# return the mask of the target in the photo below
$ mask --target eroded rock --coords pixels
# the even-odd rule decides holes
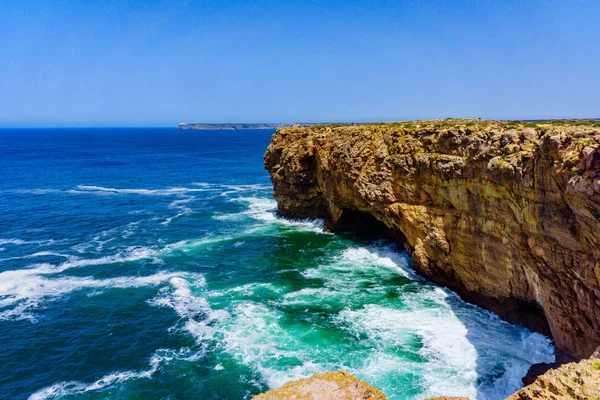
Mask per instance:
[[[571,363],[565,364],[558,368],[552,369],[541,375],[531,384],[518,391],[506,400],[594,400],[600,398],[600,360],[592,358],[580,361],[579,363]]]
[[[600,127],[575,123],[541,124],[536,127],[487,121],[414,121],[409,123],[291,128],[277,130],[265,155],[265,166],[270,173],[280,214],[295,217],[323,217],[329,229],[344,223],[345,213],[358,212],[370,214],[404,239],[418,270],[432,280],[455,290],[466,299],[498,313],[503,318],[553,336],[557,348],[578,358],[587,357],[600,343],[600,194]]]
[[[360,380],[353,375],[342,371],[337,371],[320,374],[315,374],[308,378],[296,380],[288,382],[278,389],[273,389],[254,397],[253,400],[386,400],[385,395],[378,389],[371,386],[365,382]]]

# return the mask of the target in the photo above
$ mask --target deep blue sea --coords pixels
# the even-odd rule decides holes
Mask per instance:
[[[437,395],[462,395],[480,399],[502,399],[522,385],[520,380],[532,363],[553,361],[553,347],[546,337],[509,324],[414,274],[409,256],[390,242],[323,232],[321,220],[290,221],[277,216],[268,174],[263,168],[262,156],[274,131],[190,131],[171,129],[26,129],[0,130],[0,399],[248,399],[262,391],[315,372],[344,369],[382,389],[390,399],[420,399]]]

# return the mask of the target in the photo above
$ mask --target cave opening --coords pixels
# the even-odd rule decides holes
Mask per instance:
[[[333,232],[349,232],[358,237],[365,240],[374,240],[388,239],[393,241],[403,248],[406,242],[406,238],[402,232],[395,228],[391,228],[381,221],[369,213],[351,209],[343,209],[342,214],[338,221],[329,228]]]

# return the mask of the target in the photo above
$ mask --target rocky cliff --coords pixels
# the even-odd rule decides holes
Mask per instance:
[[[432,280],[455,290],[466,299],[494,311],[506,319],[552,335],[558,348],[577,358],[588,357],[600,342],[600,124],[593,122],[504,123],[491,121],[441,120],[392,124],[310,127],[280,129],[274,135],[265,155],[265,165],[270,173],[280,214],[294,217],[323,217],[331,230],[351,227],[383,229],[411,252],[417,270]]]
[[[556,369],[552,369],[537,378],[535,382],[521,389],[508,398],[507,400],[560,400],[566,399],[583,400],[596,400],[600,399],[600,360],[596,359],[586,359],[576,363],[567,363]]]

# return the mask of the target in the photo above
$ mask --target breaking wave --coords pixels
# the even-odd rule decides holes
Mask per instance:
[[[553,348],[548,338],[502,321],[493,314],[466,303],[453,293],[429,283],[414,272],[409,255],[385,240],[362,246],[323,231],[324,220],[290,220],[277,215],[275,200],[260,195],[267,188],[260,185],[217,185],[197,183],[191,188],[150,189],[119,189],[97,186],[77,186],[77,192],[105,195],[167,196],[164,207],[175,215],[128,213],[132,217],[149,215],[150,219],[132,221],[88,236],[89,240],[73,246],[68,251],[51,248],[3,258],[0,262],[20,262],[45,257],[57,257],[56,263],[39,263],[0,272],[0,321],[22,320],[37,321],[36,310],[51,306],[52,301],[86,289],[92,294],[127,288],[156,287],[147,303],[153,307],[170,309],[179,319],[164,334],[176,332],[193,340],[194,349],[159,349],[151,358],[147,369],[112,372],[93,382],[60,382],[41,389],[30,396],[32,400],[54,398],[104,390],[130,382],[151,380],[175,360],[196,361],[209,355],[214,373],[227,373],[229,369],[242,368],[252,374],[239,379],[250,380],[255,388],[277,387],[289,380],[308,376],[316,372],[341,369],[351,372],[384,390],[390,399],[416,399],[441,395],[468,396],[473,399],[492,400],[504,398],[521,386],[520,380],[532,363],[553,361]],[[161,231],[176,217],[187,223],[202,192],[217,192],[217,200],[229,205],[223,210],[216,210],[210,219],[217,229],[197,238],[167,239],[151,245],[124,245],[149,230]],[[284,253],[294,236],[321,239],[330,244],[313,254],[309,244],[305,253],[291,253],[281,260],[261,252],[246,265],[238,260],[248,252],[257,252],[256,243],[269,235],[281,239],[282,247],[270,251]],[[82,276],[85,272],[103,266],[131,262],[150,266],[147,275],[110,277]],[[0,239],[0,245],[15,246],[31,245],[52,246],[58,242]],[[202,264],[202,273],[195,272],[198,258],[216,266]]]

